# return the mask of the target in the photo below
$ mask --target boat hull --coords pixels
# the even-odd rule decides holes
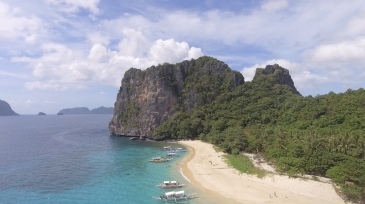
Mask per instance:
[[[181,184],[177,186],[168,186],[156,185],[159,187],[163,189],[167,189],[176,188],[180,188],[184,186],[185,185]]]
[[[149,162],[157,163],[168,162],[170,160],[158,160],[160,161],[149,160]]]
[[[163,198],[162,196],[160,197],[154,197],[152,198],[156,200],[169,201],[173,201],[186,200],[190,199],[194,197],[194,194],[190,194],[183,196],[179,197]]]

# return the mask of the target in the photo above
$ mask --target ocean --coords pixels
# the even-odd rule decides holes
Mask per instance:
[[[190,184],[181,173],[180,162],[188,153],[184,153],[178,157],[174,157],[171,161],[163,163],[152,163],[147,161],[153,157],[165,156],[166,152],[162,150],[164,146],[182,147],[175,143],[143,141],[130,141],[129,138],[113,136],[109,136],[108,123],[113,115],[65,115],[61,116],[51,115],[44,116],[30,115],[22,116],[0,117],[0,203],[12,204],[73,203],[81,204],[88,203],[135,203],[139,204],[160,203],[164,202],[153,200],[152,196],[161,196],[165,191],[155,186],[165,180],[176,180],[186,185],[182,190],[188,193],[196,193],[196,198],[188,201],[178,203],[221,203],[204,194],[204,190]]]

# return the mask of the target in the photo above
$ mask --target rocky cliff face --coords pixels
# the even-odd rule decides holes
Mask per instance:
[[[267,65],[264,69],[262,68],[257,68],[256,71],[255,75],[252,81],[254,82],[257,81],[265,79],[266,80],[270,80],[273,82],[270,84],[277,84],[286,85],[290,88],[292,92],[300,95],[300,94],[297,90],[291,77],[288,70],[276,64],[272,65]]]
[[[109,124],[110,133],[117,135],[144,136],[151,137],[155,128],[172,116],[178,111],[187,111],[195,107],[210,103],[223,91],[230,90],[244,83],[244,78],[239,72],[231,70],[226,64],[213,58],[204,56],[196,60],[184,61],[174,65],[166,63],[158,66],[153,66],[143,71],[138,69],[132,68],[125,73],[114,107],[114,115]]]
[[[15,113],[10,106],[6,101],[0,100],[0,116],[5,116],[20,115],[16,113]]]

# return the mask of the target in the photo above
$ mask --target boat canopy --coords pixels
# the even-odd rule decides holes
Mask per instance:
[[[175,191],[170,191],[172,192],[166,192],[165,194],[166,196],[170,196],[175,195]]]
[[[165,195],[167,196],[171,196],[176,195],[181,196],[185,194],[184,191],[172,191],[170,192],[166,192]]]
[[[166,184],[170,183],[170,181],[164,181],[165,185]]]
[[[184,191],[177,191],[176,190],[175,195],[184,195]]]
[[[172,184],[176,184],[178,182],[176,181],[171,181]]]

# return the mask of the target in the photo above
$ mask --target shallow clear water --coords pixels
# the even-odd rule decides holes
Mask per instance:
[[[160,196],[164,191],[154,186],[164,180],[177,180],[188,185],[183,189],[188,193],[193,192],[197,193],[197,197],[188,203],[220,203],[219,201],[211,199],[204,195],[204,191],[193,186],[186,181],[180,173],[179,163],[183,156],[173,158],[171,162],[159,163],[152,163],[147,161],[153,157],[166,155],[162,148],[169,145],[177,148],[178,144],[169,144],[161,142],[131,141],[127,138],[110,136],[107,128],[111,115],[66,115],[60,116],[49,115],[45,116],[26,116],[0,117],[0,203],[91,203],[162,203],[152,200],[152,196]]]

